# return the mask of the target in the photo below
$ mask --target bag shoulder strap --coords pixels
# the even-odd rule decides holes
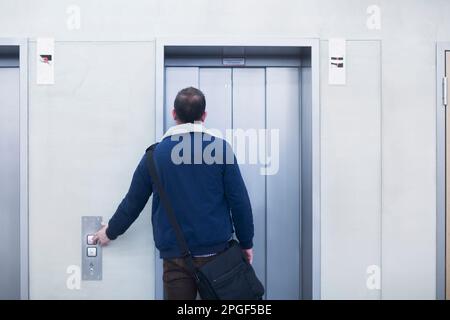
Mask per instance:
[[[175,232],[176,239],[183,258],[184,258],[190,271],[196,278],[198,280],[196,273],[196,268],[193,262],[191,253],[185,238],[182,230],[177,220],[172,206],[167,194],[164,189],[157,173],[155,164],[154,155],[154,150],[158,143],[155,143],[149,147],[146,151],[146,155],[147,165],[153,182],[155,186],[170,223]]]

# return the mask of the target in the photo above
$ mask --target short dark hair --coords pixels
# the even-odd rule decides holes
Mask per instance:
[[[193,87],[189,87],[183,89],[179,91],[175,99],[174,104],[176,115],[179,121],[183,123],[192,123],[201,119],[202,116],[205,111],[206,104],[206,100],[204,94],[198,89]]]

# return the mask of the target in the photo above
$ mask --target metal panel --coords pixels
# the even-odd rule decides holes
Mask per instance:
[[[17,44],[13,45],[0,45],[0,68],[7,67],[7,68],[18,67],[20,66],[20,61],[19,56],[20,46]]]
[[[259,148],[264,148],[265,142],[265,135],[260,136],[258,130],[265,128],[265,68],[253,68],[249,69],[235,68],[233,71],[233,129],[244,129],[248,135],[246,139],[251,143],[245,143],[245,148],[239,148],[235,143],[234,145],[237,158],[243,162],[240,166],[241,172],[247,188],[252,206],[255,230],[254,243],[254,267],[258,276],[265,285],[266,271],[266,203],[265,176],[260,172],[261,168],[261,162],[265,163],[265,154],[263,159],[259,159]],[[256,161],[252,161],[252,156],[256,156]],[[248,139],[257,139],[252,141]]]
[[[199,87],[199,67],[167,67],[165,70],[165,84],[164,91],[165,95],[164,116],[164,131],[175,124],[172,115],[173,106],[176,95],[182,89],[190,86]],[[163,299],[163,283],[162,278],[163,272],[162,259],[159,258],[159,252],[157,249],[155,252],[155,299]]]
[[[437,44],[436,51],[436,124],[436,189],[437,193],[436,198],[436,208],[437,212],[436,221],[436,298],[440,300],[446,299],[446,270],[447,266],[446,261],[446,241],[448,238],[446,235],[446,181],[446,145],[448,142],[446,138],[446,125],[447,107],[444,106],[444,97],[445,91],[443,78],[449,74],[446,70],[446,61],[447,57],[450,53],[450,42],[442,42]]]
[[[446,186],[446,244],[446,263],[446,300],[450,299],[450,200],[450,187]],[[450,130],[447,126],[446,139],[446,183],[450,183],[450,169],[449,171],[450,163]],[[449,78],[450,76],[450,52],[446,52],[445,62],[446,68],[446,77]],[[446,123],[449,124],[450,122],[450,112],[447,104],[446,115]],[[450,87],[448,80],[444,85],[448,86],[444,89],[445,94],[448,94]],[[448,103],[448,97],[445,97],[446,103]]]
[[[301,147],[301,200],[301,256],[301,268],[300,272],[301,276],[301,299],[313,299],[313,226],[313,201],[312,182],[313,172],[312,165],[313,165],[312,156],[312,72],[311,68],[301,68]]]
[[[243,66],[248,67],[298,67],[302,65],[301,63],[300,56],[281,56],[270,58],[263,56],[244,57],[238,56],[233,57],[236,58],[243,58],[245,62]],[[227,67],[224,64],[223,57],[199,56],[194,58],[186,56],[178,56],[174,57],[166,57],[166,66],[171,67],[182,66],[187,67],[191,66],[206,67]]]
[[[165,103],[165,81],[164,76],[165,66],[165,52],[169,46],[196,46],[200,48],[215,46],[245,46],[246,48],[255,47],[275,47],[279,46],[290,47],[301,47],[311,51],[311,60],[305,59],[307,63],[311,65],[311,121],[312,183],[312,259],[312,281],[313,299],[321,299],[321,267],[321,237],[321,180],[321,117],[319,101],[320,73],[319,67],[320,49],[320,43],[318,39],[293,38],[265,37],[256,39],[251,37],[170,37],[166,38],[162,37],[157,39],[156,44],[156,114],[155,133],[157,138],[162,136],[164,124]]]
[[[165,73],[165,81],[166,85],[165,90],[165,130],[174,125],[175,125],[175,121],[173,120],[172,113],[175,98],[178,92],[182,89],[190,86],[199,87],[199,68],[195,67],[167,67]]]
[[[299,266],[300,244],[300,139],[300,107],[299,68],[267,68],[266,80],[267,84],[267,129],[279,131],[279,161],[278,170],[274,175],[267,175],[267,299],[298,299],[300,290]],[[268,147],[268,155],[274,156],[277,152]],[[268,146],[277,145],[268,140]],[[268,133],[274,138],[273,133]]]
[[[205,126],[212,129],[217,129],[221,131],[223,137],[225,137],[226,129],[231,129],[232,124],[231,113],[231,92],[232,88],[231,83],[231,68],[201,68],[199,74],[199,86],[206,98],[206,107],[207,115],[205,123]]]
[[[20,64],[20,258],[21,264],[20,268],[21,290],[21,299],[25,300],[29,298],[29,232],[28,189],[28,44],[26,39],[15,39],[16,43],[20,46],[19,56]]]
[[[81,222],[82,220],[81,235],[81,250],[82,272],[82,280],[102,280],[102,247],[92,242],[92,238],[95,233],[101,228],[102,217],[98,216],[83,216]]]
[[[437,63],[436,72],[436,126],[437,126],[436,133],[436,192],[437,190],[436,203],[437,214],[436,221],[436,234],[437,238],[436,249],[436,298],[440,300],[444,300],[446,287],[445,282],[446,265],[445,261],[446,259],[445,246],[446,238],[445,234],[446,230],[445,220],[446,216],[446,199],[445,195],[446,191],[446,182],[445,175],[446,157],[445,153],[446,149],[446,116],[446,109],[443,104],[443,78],[445,75],[445,56],[446,48],[450,50],[450,44],[441,43],[437,45],[436,59]]]
[[[305,62],[310,63],[310,48],[293,46],[222,46],[178,46],[169,46],[165,48],[165,66],[177,66],[222,67],[226,66],[223,59],[242,59],[242,67],[296,67],[303,66]]]
[[[0,67],[20,67],[19,101],[20,133],[19,132],[20,140],[20,206],[20,299],[28,299],[29,295],[28,235],[28,81],[28,45],[26,39],[18,38],[0,38]]]
[[[0,299],[20,299],[21,295],[20,276],[20,174],[20,128],[19,124],[20,114],[19,88],[20,68],[0,68],[0,180],[0,257]]]

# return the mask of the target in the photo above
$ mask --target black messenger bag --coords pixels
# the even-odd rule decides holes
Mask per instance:
[[[153,151],[156,145],[156,143],[147,149],[147,162],[151,177],[156,187],[170,223],[174,229],[178,245],[189,270],[195,278],[200,296],[205,300],[231,300],[236,299],[253,300],[257,300],[261,299],[264,293],[264,288],[255,273],[253,268],[244,255],[238,242],[234,240],[229,241],[229,247],[224,251],[218,254],[210,261],[199,268],[195,267],[192,256],[189,249],[168,197],[162,185],[157,173],[153,156]]]

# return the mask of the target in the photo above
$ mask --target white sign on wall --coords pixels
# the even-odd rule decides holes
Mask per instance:
[[[329,82],[330,85],[346,85],[346,40],[342,38],[334,38],[329,40],[329,56],[328,60]]]
[[[42,85],[54,84],[54,38],[38,38],[37,41],[36,71],[37,79],[36,77],[37,84],[44,84]]]

